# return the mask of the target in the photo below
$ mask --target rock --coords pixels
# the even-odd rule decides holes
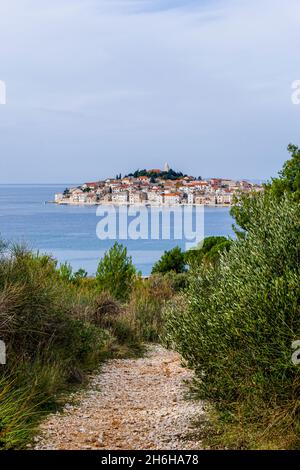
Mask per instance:
[[[189,436],[192,428],[191,421],[204,414],[202,403],[191,400],[185,401],[184,396],[193,374],[181,366],[179,354],[151,345],[147,356],[136,359],[113,359],[106,362],[101,368],[101,372],[92,377],[88,389],[73,395],[71,400],[76,400],[76,407],[66,403],[64,414],[59,413],[49,416],[41,426],[41,434],[35,441],[35,449],[117,449],[121,450],[130,449],[168,450],[173,449],[189,450],[199,448],[199,442]]]

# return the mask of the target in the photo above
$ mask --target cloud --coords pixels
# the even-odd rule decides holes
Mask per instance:
[[[166,160],[179,169],[196,174],[265,178],[277,172],[286,156],[285,149],[290,140],[297,143],[300,121],[300,108],[292,107],[290,97],[290,83],[300,77],[298,58],[300,3],[295,0],[150,0],[46,0],[42,3],[31,0],[12,0],[1,7],[0,24],[0,42],[5,45],[0,52],[0,79],[6,80],[8,104],[0,108],[0,155],[6,159],[1,171],[1,181],[61,181],[87,179],[128,171],[138,166],[158,166]],[[45,171],[51,160],[51,169]]]

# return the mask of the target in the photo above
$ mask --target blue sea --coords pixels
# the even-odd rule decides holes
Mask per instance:
[[[44,202],[54,200],[54,194],[63,191],[68,184],[60,185],[0,185],[0,237],[6,241],[26,244],[29,248],[42,253],[51,254],[60,263],[69,262],[75,271],[82,267],[91,275],[95,273],[100,259],[108,248],[113,245],[114,240],[102,240],[97,237],[96,230],[99,219],[96,214],[96,207],[58,205]],[[144,275],[148,275],[154,263],[160,258],[164,251],[178,245],[184,248],[184,244],[181,240],[167,239],[160,240],[148,239],[127,240],[119,239],[120,243],[126,246],[137,268]],[[234,236],[232,229],[232,220],[228,208],[206,207],[204,211],[204,236],[218,235]]]

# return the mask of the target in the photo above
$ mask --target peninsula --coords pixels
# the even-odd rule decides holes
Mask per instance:
[[[138,170],[123,177],[120,173],[114,178],[92,182],[87,182],[79,186],[66,188],[64,192],[55,194],[55,203],[60,204],[94,205],[105,204],[172,205],[186,204],[231,206],[234,195],[242,192],[259,191],[263,189],[261,185],[244,180],[237,180],[222,178],[214,178],[204,179],[187,175],[172,170],[166,162],[163,169]]]

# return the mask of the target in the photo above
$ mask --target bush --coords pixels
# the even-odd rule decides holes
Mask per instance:
[[[136,276],[135,270],[125,248],[115,245],[106,255],[100,264],[97,279],[87,278],[83,270],[74,275],[70,266],[66,264],[57,268],[57,262],[50,257],[36,255],[21,247],[12,247],[9,253],[3,254],[0,243],[0,338],[6,342],[8,360],[0,380],[0,448],[21,448],[27,445],[37,423],[46,412],[55,408],[56,397],[72,383],[84,381],[84,374],[99,364],[100,360],[112,354],[121,357],[142,352],[142,341],[157,340],[161,329],[162,321],[161,315],[163,307],[174,291],[170,280],[157,275],[146,281]],[[129,301],[127,305],[121,304],[120,299]],[[110,287],[109,291],[104,290],[105,286]]]
[[[81,268],[77,271],[74,273],[72,268],[70,264],[66,262],[61,264],[58,270],[58,272],[62,280],[69,282],[72,282],[76,284],[79,284],[81,280],[83,280],[87,278],[88,274],[85,270]]]
[[[277,178],[271,178],[271,181],[264,185],[264,191],[272,197],[278,200],[284,197],[288,197],[292,200],[298,202],[300,201],[300,150],[296,145],[289,144],[288,148],[291,158],[284,163],[283,167],[280,171]],[[256,200],[259,204],[260,197],[264,197],[261,193],[253,192],[248,193],[242,193],[235,197],[235,203],[231,209],[231,214],[236,220],[238,227],[234,227],[236,232],[239,237],[243,237],[245,233],[240,231],[240,227],[243,231],[247,231],[248,224],[255,210]]]
[[[174,292],[174,293],[183,291],[183,290],[187,288],[188,284],[189,277],[187,272],[180,273],[176,273],[173,271],[171,271],[163,275],[166,282],[168,282],[170,287]]]
[[[186,271],[185,262],[185,258],[184,254],[179,247],[175,247],[169,251],[165,251],[160,260],[155,263],[152,269],[152,274],[160,273],[163,274],[172,271],[176,273],[182,273]]]
[[[111,330],[119,345],[127,345],[127,354],[131,352],[138,351],[142,351],[142,340],[133,318],[125,311],[120,312],[118,316],[114,317],[113,321],[111,325]]]
[[[213,246],[204,257],[204,262],[209,263],[216,265],[220,260],[222,253],[229,251],[232,243],[229,239],[219,243]]]
[[[114,352],[114,354],[125,356],[140,351],[142,347],[141,344],[141,339],[139,335],[135,324],[132,318],[127,313],[126,308],[109,293],[105,291],[103,291],[94,298],[93,307],[89,312],[89,316],[88,317],[91,323],[105,329],[109,332],[111,342],[110,347]]]
[[[34,430],[35,414],[35,410],[31,400],[32,396],[32,392],[29,387],[24,387],[16,389],[13,383],[4,377],[0,377],[0,449],[8,449],[16,447],[25,442],[30,438]]]
[[[158,341],[162,328],[163,323],[162,314],[163,309],[167,301],[174,295],[174,291],[170,282],[166,276],[156,274],[145,280],[140,279],[132,293],[127,308],[127,313],[138,334],[142,341]]]
[[[96,365],[106,349],[107,335],[104,330],[91,324],[86,318],[85,312],[89,307],[91,296],[89,288],[76,286],[61,276],[61,272],[56,269],[56,262],[48,256],[38,256],[21,247],[12,247],[10,252],[0,258],[0,339],[5,340],[7,352],[7,363],[0,376],[0,380],[3,390],[0,394],[0,444],[5,448],[24,446],[38,417],[42,417],[44,404],[53,401],[55,394],[64,389],[70,380],[74,380],[75,376],[81,379],[84,371],[89,370]],[[9,399],[9,394],[16,399],[18,413],[14,411],[13,402]],[[15,419],[11,417],[15,413]]]
[[[232,243],[230,251],[222,255],[218,267],[203,265],[192,270],[189,287],[178,311],[178,305],[167,307],[165,340],[182,353],[199,378],[198,391],[201,397],[211,400],[221,412],[237,422],[243,422],[244,429],[254,423],[269,431],[274,427],[281,429],[281,436],[290,429],[296,436],[300,423],[300,369],[291,363],[291,342],[300,338],[300,206],[285,198],[278,202],[268,195],[256,199],[249,219],[246,238]]]
[[[222,253],[229,250],[232,242],[224,236],[211,236],[205,238],[197,247],[189,250],[185,254],[185,259],[187,264],[191,266],[201,265],[201,263],[208,264],[217,264],[219,260]]]
[[[265,186],[266,191],[268,191],[277,198],[279,199],[288,194],[294,200],[300,202],[300,150],[296,145],[289,144],[288,148],[291,158],[285,162],[282,169],[279,173],[279,177],[275,178],[272,178],[270,182]]]
[[[105,254],[98,266],[96,278],[100,289],[108,292],[119,300],[127,300],[134,283],[136,275],[136,271],[132,261],[131,257],[127,255],[127,249],[120,244],[116,243]]]
[[[104,328],[109,328],[113,323],[115,318],[119,316],[121,312],[121,304],[116,300],[107,292],[103,291],[96,297],[95,302],[95,307],[93,310],[92,317],[89,318],[93,323]]]

